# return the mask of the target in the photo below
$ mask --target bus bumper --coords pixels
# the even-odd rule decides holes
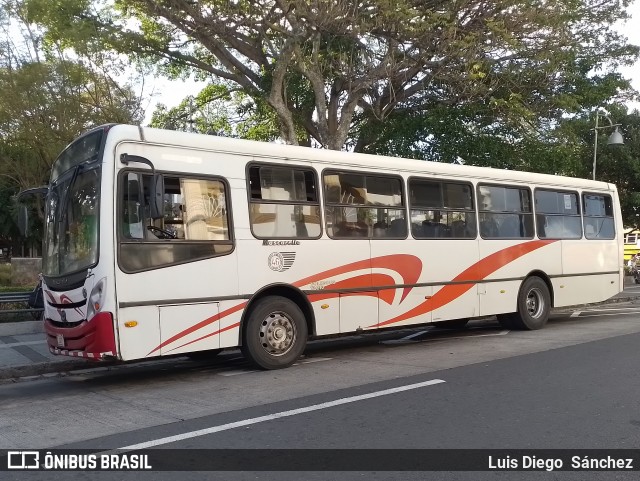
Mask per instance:
[[[91,320],[82,322],[78,325],[71,327],[61,327],[53,323],[47,318],[44,322],[44,327],[50,352],[57,355],[86,358],[97,360],[112,359],[117,356],[112,314],[108,312],[101,312],[94,316]]]

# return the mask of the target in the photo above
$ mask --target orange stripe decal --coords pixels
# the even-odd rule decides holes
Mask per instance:
[[[234,328],[239,327],[240,323],[238,322],[214,332],[206,335],[194,340],[171,349],[168,352],[174,351],[185,346],[189,345],[204,339],[210,337],[217,335],[223,332]]]
[[[302,288],[314,282],[355,271],[375,268],[392,270],[398,273],[403,279],[403,284],[416,284],[422,270],[422,262],[417,256],[403,254],[396,254],[377,257],[372,259],[367,259],[330,269],[302,279],[292,284],[297,287]],[[164,347],[196,331],[206,327],[221,319],[242,309],[247,305],[246,301],[218,314],[206,319],[180,332],[163,342],[146,355],[149,356]],[[332,288],[372,287],[374,279],[381,287],[396,285],[392,276],[383,274],[366,274],[339,281],[331,285]],[[310,302],[328,298],[337,297],[337,293],[317,293],[309,296]],[[214,332],[184,345],[218,334],[233,327],[238,327],[238,323]],[[391,303],[394,297],[393,290],[388,292],[378,296],[386,302]],[[400,302],[403,301],[410,291],[412,287],[404,287]],[[377,295],[371,292],[366,292],[361,295]]]
[[[385,326],[425,314],[441,307],[455,300],[471,289],[475,284],[511,262],[533,251],[556,241],[552,240],[536,240],[508,247],[488,256],[466,269],[454,278],[452,282],[464,282],[444,286],[431,298],[402,314],[378,324],[372,324],[369,328]],[[324,280],[347,273],[362,270],[388,269],[396,272],[403,278],[403,284],[411,286],[417,283],[422,271],[422,261],[416,256],[404,254],[396,254],[367,259],[330,269],[302,279],[292,284],[297,287],[303,288],[311,283]],[[391,287],[396,284],[394,278],[387,274],[372,272],[368,274],[358,275],[330,284],[331,289],[348,289],[374,287]],[[208,318],[184,330],[164,341],[147,355],[153,354],[164,347],[184,337],[244,308],[249,302],[245,301],[214,316]],[[383,289],[377,293],[370,291],[354,292],[353,295],[376,295],[386,303],[391,304],[396,296],[394,289]],[[233,324],[171,349],[169,352],[239,326],[239,322]],[[337,293],[326,292],[309,295],[310,302],[337,297]],[[413,287],[404,287],[400,302],[401,304]]]
[[[147,356],[152,354],[171,343],[211,324],[212,324],[220,319],[240,310],[248,303],[244,302],[240,304],[220,313],[206,319],[182,331],[163,342],[147,354]]]
[[[531,252],[556,241],[552,240],[537,240],[509,247],[488,256],[471,266],[454,278],[453,282],[484,280],[489,275],[513,261]],[[439,308],[451,302],[461,296],[474,286],[476,282],[471,282],[467,284],[454,284],[443,286],[434,296],[410,310],[400,315],[381,323],[372,325],[367,327],[379,327],[396,323],[424,314]]]

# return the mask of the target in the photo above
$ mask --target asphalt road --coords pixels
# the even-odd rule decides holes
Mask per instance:
[[[0,386],[0,449],[90,448],[102,452],[118,448],[207,449],[269,449],[270,462],[287,463],[287,451],[293,449],[575,449],[636,449],[640,444],[640,351],[640,308],[635,304],[614,305],[555,314],[546,329],[534,332],[510,332],[489,321],[475,323],[466,331],[412,330],[391,336],[368,336],[313,344],[298,365],[283,371],[255,372],[233,351],[208,364],[180,361],[160,367],[138,365],[107,372],[87,372],[61,378]],[[637,472],[456,472],[452,473],[384,472],[327,472],[340,463],[328,458],[322,472],[272,472],[178,473],[179,479],[540,479],[637,479]],[[64,479],[130,479],[125,473],[65,473]],[[396,467],[402,460],[402,452],[385,451],[363,454]],[[176,479],[175,472],[135,473],[136,479]],[[51,479],[51,473],[14,473],[4,479]],[[253,468],[249,457],[245,469]]]

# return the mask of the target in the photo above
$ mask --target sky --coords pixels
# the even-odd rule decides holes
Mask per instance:
[[[635,0],[628,10],[632,17],[628,21],[623,24],[618,25],[618,30],[627,37],[629,44],[640,45],[640,0]],[[631,79],[633,87],[640,93],[640,60],[632,66],[621,69],[621,71],[625,77]],[[640,109],[640,100],[629,104],[630,108]]]
[[[176,107],[188,94],[197,92],[206,84],[193,81],[179,81],[173,82],[158,77],[153,83],[150,88],[154,93],[153,97],[146,110],[146,114],[145,123],[148,123],[157,103],[162,103],[169,107]],[[627,37],[629,44],[640,45],[640,0],[634,0],[634,3],[627,10],[632,17],[625,22],[618,25],[618,31]],[[640,59],[635,65],[619,69],[626,78],[630,79],[635,90],[640,92]],[[640,110],[640,100],[628,103],[629,109],[636,109]]]

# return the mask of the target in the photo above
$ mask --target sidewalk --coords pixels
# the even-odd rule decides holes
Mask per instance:
[[[16,322],[0,323],[0,383],[15,382],[19,380],[25,380],[42,377],[50,377],[62,375],[68,372],[89,369],[101,368],[118,365],[117,363],[97,362],[84,359],[73,358],[62,356],[55,356],[49,352],[43,331],[42,321]],[[636,286],[631,278],[626,278],[624,291],[601,304],[640,301],[640,285]],[[159,359],[155,362],[165,362],[165,359]]]

